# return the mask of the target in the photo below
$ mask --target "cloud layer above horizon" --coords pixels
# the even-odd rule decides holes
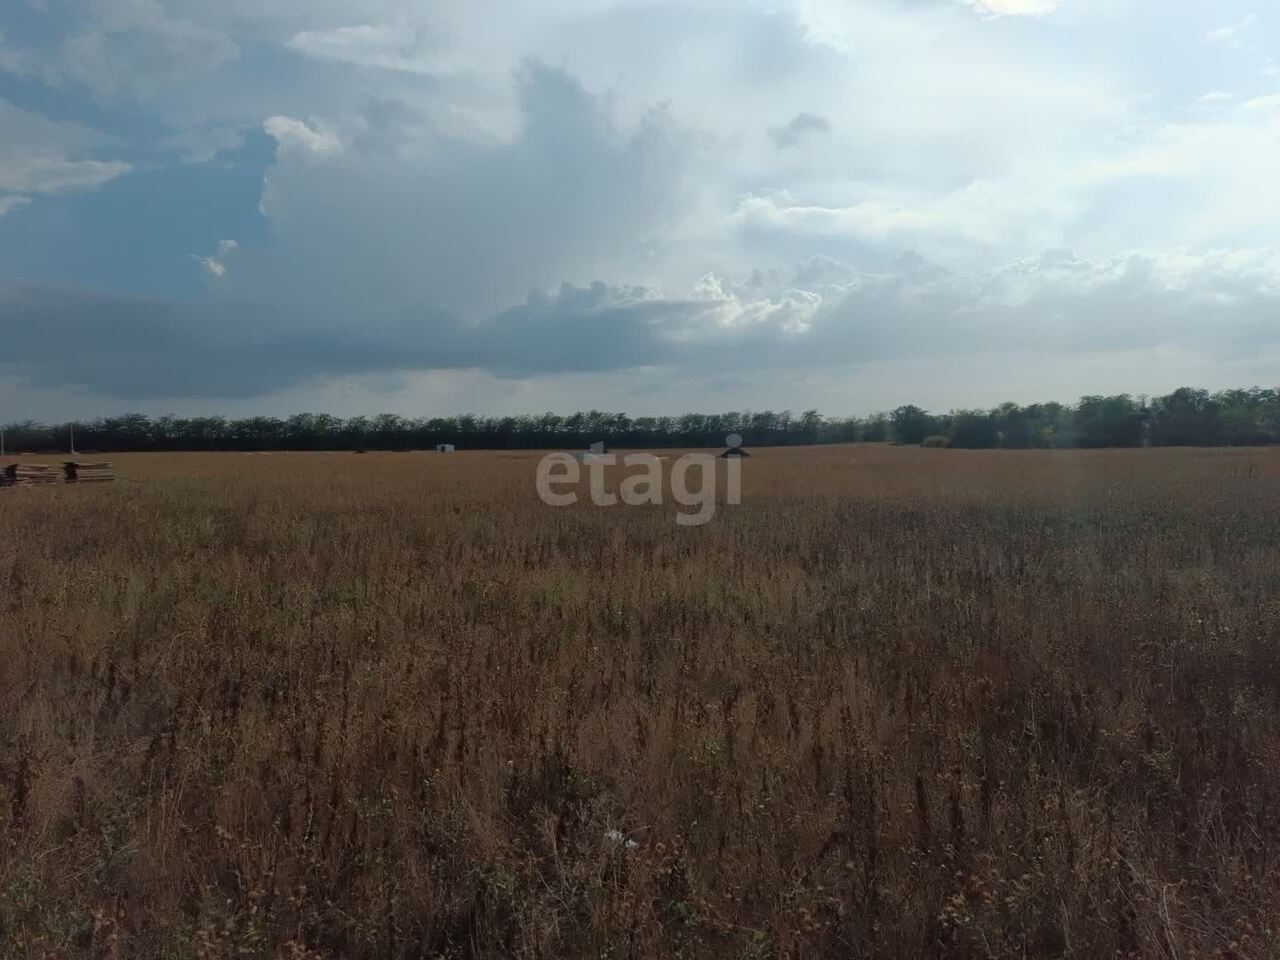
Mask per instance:
[[[561,405],[672,413],[686,407],[822,407],[836,414],[914,402],[962,405],[1039,397],[1046,390],[1165,390],[1192,376],[1207,386],[1280,381],[1280,197],[1270,187],[1280,163],[1280,16],[1228,1],[1210,8],[1184,0],[688,0],[549,0],[545,3],[379,0],[74,0],[58,5],[19,0],[0,13],[0,419],[137,410],[474,410],[485,413]]]

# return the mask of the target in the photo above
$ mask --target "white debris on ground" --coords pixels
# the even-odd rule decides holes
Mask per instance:
[[[628,838],[620,831],[615,829],[611,829],[605,832],[605,838],[615,845],[623,845],[626,849],[631,850],[637,849],[639,846],[638,842]]]

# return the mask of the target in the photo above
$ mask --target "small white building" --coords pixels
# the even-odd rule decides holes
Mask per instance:
[[[454,453],[456,448],[454,444],[446,443],[436,444],[436,452],[441,453]]]

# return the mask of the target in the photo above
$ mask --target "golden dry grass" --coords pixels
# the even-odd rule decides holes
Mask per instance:
[[[1275,957],[1280,936],[1280,454],[1274,451],[960,452],[861,447],[758,451],[745,466],[745,502],[701,528],[675,527],[672,508],[546,508],[534,495],[535,454],[117,455],[118,485],[0,492],[0,957],[1141,957]]]

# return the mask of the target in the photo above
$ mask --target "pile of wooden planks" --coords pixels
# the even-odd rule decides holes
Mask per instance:
[[[106,462],[89,462],[70,461],[63,464],[61,471],[55,465],[19,463],[0,465],[0,487],[24,487],[64,483],[109,482],[115,480],[112,463]]]
[[[55,467],[48,465],[19,463],[4,466],[0,481],[4,486],[30,486],[54,484],[62,481]]]
[[[108,462],[101,462],[93,463],[70,461],[63,464],[66,483],[83,482],[109,482],[115,479],[112,464]]]

